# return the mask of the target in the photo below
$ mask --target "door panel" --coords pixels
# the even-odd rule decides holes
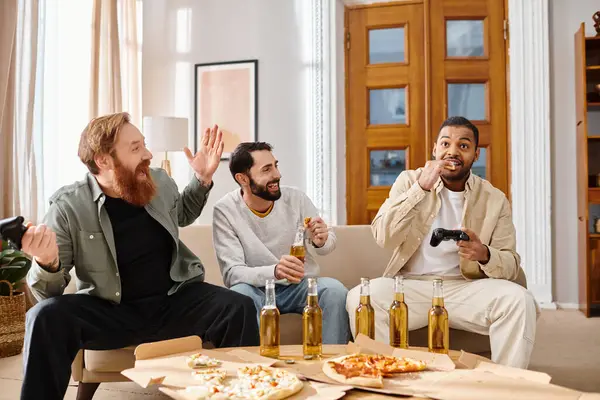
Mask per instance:
[[[369,224],[388,194],[390,186],[402,170],[409,168],[413,169],[425,164],[425,123],[424,60],[422,55],[424,47],[424,27],[423,4],[404,4],[349,10],[347,14],[348,31],[351,39],[347,57],[348,76],[347,95],[347,199],[348,224]]]

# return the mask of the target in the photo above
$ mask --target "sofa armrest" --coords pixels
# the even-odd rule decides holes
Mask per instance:
[[[73,380],[77,382],[81,382],[83,379],[84,357],[84,353],[83,355],[84,350],[79,350],[72,364],[72,376]]]

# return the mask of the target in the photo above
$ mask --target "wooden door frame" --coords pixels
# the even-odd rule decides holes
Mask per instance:
[[[349,119],[349,49],[348,44],[349,26],[349,11],[359,9],[422,3],[424,6],[424,28],[425,26],[424,39],[425,73],[427,77],[431,77],[431,58],[429,42],[431,38],[430,25],[430,0],[407,0],[405,1],[393,1],[370,4],[344,5],[344,92],[345,110],[344,114],[345,120],[345,150],[348,146],[349,130],[347,123]],[[505,62],[505,91],[506,117],[507,149],[506,160],[507,158],[507,169],[508,185],[506,193],[509,202],[512,202],[512,161],[511,152],[512,140],[510,100],[510,56],[509,52],[510,44],[509,5],[509,0],[503,0],[504,6],[504,20],[506,24],[506,38],[504,42]],[[426,148],[431,148],[432,144],[431,135],[432,129],[430,120],[431,104],[431,79],[425,79],[425,130],[426,140],[425,144]],[[349,212],[348,203],[348,190],[346,189],[346,223],[348,223],[348,216]],[[349,169],[346,162],[346,188],[350,179]]]

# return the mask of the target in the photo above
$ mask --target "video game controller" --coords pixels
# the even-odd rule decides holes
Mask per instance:
[[[16,217],[14,217],[0,220],[0,239],[6,240],[11,247],[17,250],[21,250],[22,246],[22,240],[23,236],[27,230],[27,228],[24,224],[24,219],[21,215]]]
[[[466,241],[470,240],[469,236],[464,232],[460,230],[449,230],[441,228],[436,228],[433,232],[431,237],[430,244],[433,247],[437,247],[442,241],[453,240],[457,241],[461,240],[462,241]]]

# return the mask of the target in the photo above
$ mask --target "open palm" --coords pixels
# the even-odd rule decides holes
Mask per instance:
[[[217,125],[214,125],[212,129],[208,128],[205,131],[197,152],[194,156],[191,152],[190,149],[186,147],[184,151],[190,165],[194,171],[198,179],[208,184],[212,181],[212,177],[219,165],[224,147],[224,143],[222,139],[222,132],[219,130]]]

